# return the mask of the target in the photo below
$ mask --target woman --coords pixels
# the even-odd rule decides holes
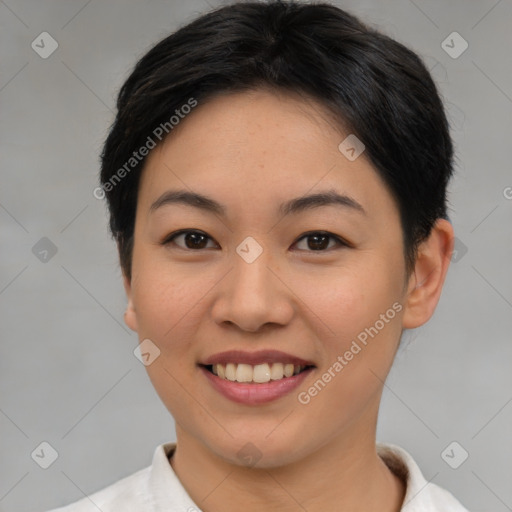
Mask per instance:
[[[202,16],[157,44],[140,60],[119,93],[117,116],[102,153],[101,185],[95,194],[106,196],[110,210],[110,227],[118,246],[128,304],[124,322],[139,335],[141,359],[156,390],[175,420],[177,442],[158,446],[150,466],[60,511],[201,510],[212,512],[249,511],[465,511],[449,492],[427,483],[411,456],[400,447],[376,443],[376,424],[381,395],[404,329],[416,328],[429,320],[439,300],[453,247],[453,230],[446,216],[446,187],[452,172],[452,145],[443,107],[431,77],[416,54],[334,6],[271,2],[232,4]]]

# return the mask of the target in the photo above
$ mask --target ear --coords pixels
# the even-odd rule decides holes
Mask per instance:
[[[133,302],[132,293],[132,287],[131,280],[123,273],[123,283],[126,294],[128,301],[127,307],[124,315],[124,319],[125,323],[128,327],[134,331],[138,330],[136,312]]]
[[[433,314],[439,300],[451,258],[454,244],[454,234],[452,225],[446,219],[438,219],[428,238],[420,244],[414,269],[409,278],[403,318],[403,327],[407,329],[419,327],[428,321]]]

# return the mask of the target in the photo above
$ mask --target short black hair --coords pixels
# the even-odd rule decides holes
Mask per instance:
[[[202,104],[219,94],[269,88],[283,92],[296,93],[316,101],[328,110],[346,133],[355,135],[365,144],[365,154],[387,186],[399,209],[403,234],[405,263],[408,274],[414,267],[418,245],[428,237],[437,218],[446,218],[446,187],[453,171],[453,148],[443,104],[429,71],[416,53],[336,6],[325,3],[308,4],[291,1],[269,1],[265,2],[235,2],[204,14],[157,43],[141,58],[120,90],[117,102],[117,115],[106,140],[101,157],[101,189],[107,199],[110,212],[110,230],[117,243],[123,272],[130,279],[138,186],[145,159],[135,152],[155,138],[155,130],[172,134],[172,118],[185,111],[184,105]]]

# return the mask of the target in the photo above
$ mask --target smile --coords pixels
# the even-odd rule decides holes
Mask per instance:
[[[266,383],[291,377],[300,373],[308,367],[304,365],[295,365],[292,363],[266,363],[254,365],[244,364],[228,363],[226,364],[216,364],[208,366],[207,369],[220,378],[233,382],[246,383]]]
[[[226,398],[232,401],[249,405],[255,405],[273,401],[285,396],[299,386],[304,380],[316,367],[312,362],[276,350],[268,350],[255,352],[233,351],[225,352],[209,357],[198,365],[206,379],[214,389]]]

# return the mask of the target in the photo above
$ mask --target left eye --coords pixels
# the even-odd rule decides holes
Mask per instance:
[[[183,249],[188,249],[197,250],[209,248],[208,243],[209,241],[214,242],[211,238],[203,232],[195,230],[182,230],[172,234],[163,241],[164,245],[172,243]],[[181,240],[181,244],[176,242]],[[215,248],[215,241],[214,246]]]
[[[347,246],[349,245],[337,236],[327,232],[312,232],[302,236],[302,237],[294,244],[298,246],[302,241],[306,241],[306,248],[302,247],[303,248],[299,247],[299,250],[316,251],[324,251],[333,247],[334,246]],[[334,242],[331,246],[330,241]]]

